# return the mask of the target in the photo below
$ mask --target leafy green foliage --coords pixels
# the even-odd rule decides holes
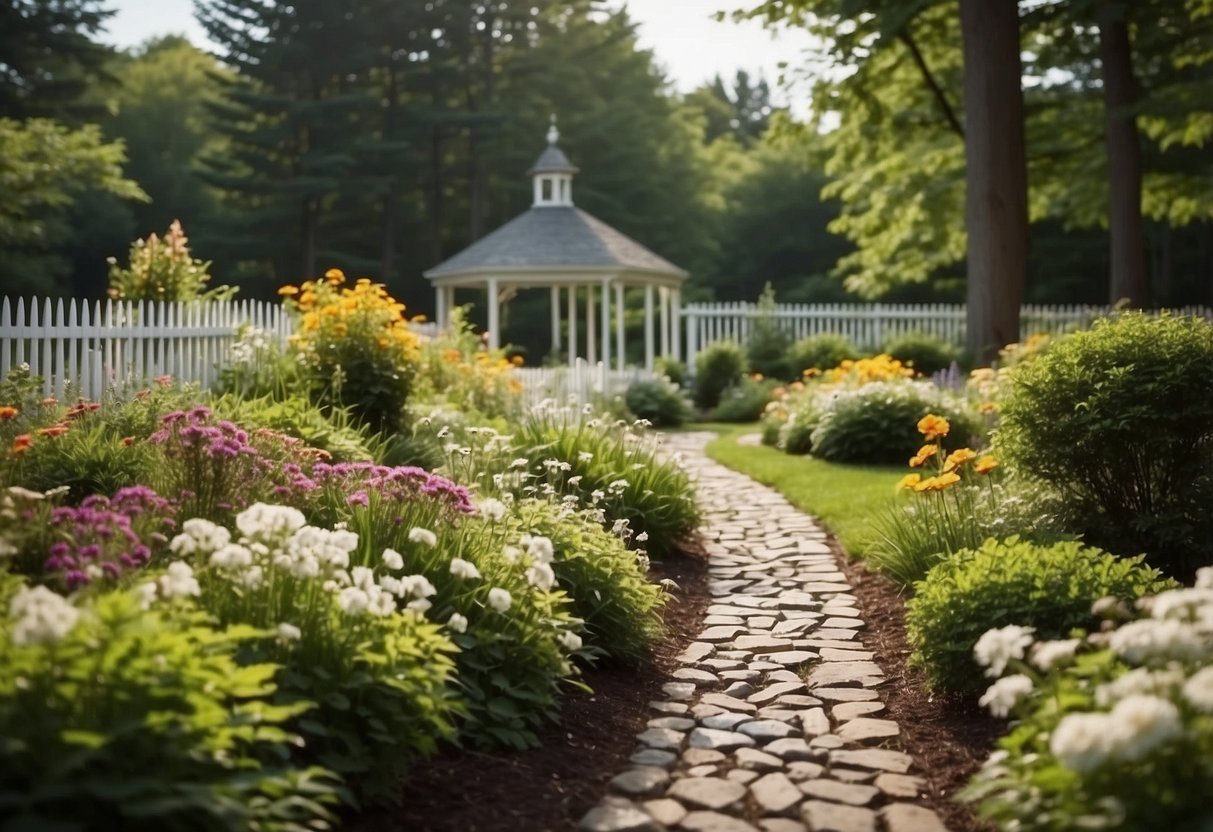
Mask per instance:
[[[775,315],[776,307],[774,290],[769,282],[757,302],[757,317],[753,319],[746,345],[746,354],[749,370],[754,373],[775,379],[787,379],[792,372],[788,365],[788,352],[792,339],[780,325]]]
[[[216,413],[252,430],[266,428],[297,438],[309,447],[325,451],[336,462],[368,460],[372,455],[369,446],[374,440],[374,436],[364,425],[355,425],[347,410],[340,408],[322,408],[303,395],[290,395],[280,400],[267,396],[256,398],[242,398],[228,395],[216,398],[213,403]]]
[[[959,348],[934,336],[924,333],[916,332],[903,335],[888,342],[885,346],[883,352],[909,366],[922,375],[930,376],[939,371],[948,369],[952,364],[960,361],[961,353]]]
[[[661,356],[656,359],[655,364],[655,370],[658,375],[662,375],[669,379],[674,385],[682,386],[686,375],[686,367],[684,363],[667,356]]]
[[[929,384],[906,382],[876,382],[851,390],[843,390],[830,400],[812,432],[812,454],[833,461],[874,464],[896,464],[910,458],[921,445],[921,437],[915,426],[921,418],[931,413],[944,417],[951,423],[952,429],[946,440],[946,448],[951,449],[971,444],[984,433],[978,420],[970,414],[962,401]]]
[[[133,830],[258,828],[299,831],[327,826],[336,794],[333,775],[320,769],[293,770],[282,766],[297,738],[287,723],[309,709],[311,704],[270,705],[278,666],[268,663],[240,664],[235,656],[263,635],[249,627],[214,630],[204,616],[181,609],[143,611],[131,593],[109,593],[90,603],[58,643],[18,643],[11,616],[0,622],[0,659],[7,671],[0,680],[1,798],[9,822],[29,828],[57,828],[86,820],[90,828],[120,828]],[[6,607],[18,588],[11,578],[2,577]]]
[[[1174,584],[1136,558],[1120,558],[1070,540],[1044,547],[1011,537],[1002,542],[990,538],[976,550],[963,550],[937,563],[915,587],[915,596],[907,602],[907,634],[914,651],[911,661],[924,669],[931,687],[972,692],[983,688],[982,675],[973,658],[973,647],[985,630],[1009,624],[1034,627],[1038,637],[1047,639],[1066,638],[1072,629],[1095,625],[1090,605],[1099,598],[1112,595],[1129,602]]]
[[[836,367],[846,360],[853,360],[860,357],[861,351],[842,335],[820,334],[802,339],[790,347],[789,361],[792,372],[798,374],[811,369],[822,371]]]
[[[181,302],[229,299],[237,290],[232,287],[216,287],[208,290],[204,287],[210,280],[209,263],[192,257],[180,221],[174,220],[162,238],[153,233],[145,239],[136,240],[131,246],[126,267],[119,266],[115,258],[109,258],[109,296],[118,300]]]
[[[708,417],[710,421],[727,423],[736,422],[756,422],[761,418],[772,397],[772,392],[778,385],[777,381],[764,379],[760,380],[752,377],[744,377],[740,384],[725,391],[716,407],[712,409]]]
[[[649,381],[638,381],[629,386],[625,396],[625,400],[628,410],[637,417],[647,420],[657,427],[679,427],[692,416],[691,409],[680,388],[667,378]]]
[[[1048,481],[1070,499],[1087,539],[1122,555],[1145,551],[1151,563],[1178,575],[1213,560],[1213,408],[1213,326],[1203,320],[1125,314],[1058,341],[1046,352],[1012,371],[1012,391],[1004,403],[996,443],[1013,467]]]
[[[739,383],[746,368],[746,355],[742,348],[734,342],[723,341],[714,343],[695,357],[696,369],[693,385],[693,400],[699,408],[707,410],[718,405],[725,391]]]

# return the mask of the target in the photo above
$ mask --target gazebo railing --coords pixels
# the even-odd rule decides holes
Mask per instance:
[[[596,395],[622,395],[633,382],[654,378],[652,374],[641,368],[630,368],[622,372],[609,369],[601,362],[591,363],[579,358],[572,366],[518,368],[515,372],[523,387],[523,396],[526,406],[531,407],[548,398],[562,405],[571,400],[581,403],[588,403]]]

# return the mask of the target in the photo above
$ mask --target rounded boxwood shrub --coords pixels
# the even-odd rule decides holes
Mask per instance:
[[[628,410],[637,417],[645,419],[658,427],[678,427],[691,417],[690,408],[680,388],[666,377],[652,380],[638,381],[630,385],[624,397]]]
[[[734,342],[725,341],[714,343],[698,355],[695,362],[696,372],[693,389],[693,395],[696,406],[709,411],[719,404],[724,391],[740,383],[747,364],[746,354],[740,346]]]
[[[657,375],[663,375],[669,379],[672,383],[681,387],[684,381],[686,374],[686,367],[684,363],[680,361],[666,356],[656,358],[655,364]]]
[[[930,376],[939,371],[948,369],[951,365],[961,360],[961,350],[956,346],[929,334],[918,332],[911,332],[889,341],[883,351],[912,368],[923,375]]]
[[[1034,627],[1037,640],[1066,638],[1074,628],[1091,628],[1098,623],[1091,611],[1093,601],[1110,595],[1129,601],[1175,585],[1138,558],[1123,559],[1072,540],[1047,546],[1033,544],[1012,536],[1001,542],[990,538],[977,550],[962,550],[935,565],[915,587],[916,594],[906,604],[907,636],[915,651],[910,660],[925,669],[930,687],[974,692],[986,689],[988,682],[973,658],[973,647],[987,630],[1008,625]]]
[[[861,351],[844,336],[831,334],[820,334],[802,339],[794,344],[789,351],[789,362],[793,373],[800,374],[805,370],[812,369],[823,371],[837,366],[845,360],[853,360],[860,357]]]
[[[904,381],[871,383],[854,390],[843,391],[829,402],[812,431],[812,455],[836,462],[897,465],[905,463],[923,443],[917,427],[918,420],[931,413],[946,418],[952,427],[943,444],[949,450],[977,443],[983,432],[978,419],[968,411],[962,401],[930,384]]]
[[[740,384],[725,391],[719,403],[710,413],[708,418],[712,421],[730,423],[746,423],[759,421],[772,398],[772,393],[778,385],[775,381],[763,379],[745,378]]]
[[[1130,313],[1096,322],[1092,329],[1066,336],[1034,360],[1016,367],[1011,376],[1012,391],[1002,406],[996,444],[1007,461],[1024,472],[1051,482],[1071,500],[1078,524],[1090,541],[1122,555],[1146,552],[1152,564],[1178,575],[1213,561],[1213,371],[1213,324],[1197,319]]]

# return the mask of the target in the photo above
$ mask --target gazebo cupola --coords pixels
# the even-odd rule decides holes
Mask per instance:
[[[557,145],[559,135],[553,114],[547,137],[548,146],[528,173],[532,176],[534,196],[533,207],[569,207],[573,206],[572,195],[572,179],[579,169],[573,165]]]

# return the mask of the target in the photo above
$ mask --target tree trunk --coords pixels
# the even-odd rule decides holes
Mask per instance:
[[[1124,303],[1137,308],[1146,305],[1148,295],[1143,225],[1141,209],[1142,177],[1141,149],[1133,106],[1136,94],[1126,6],[1115,1],[1100,4],[1098,12],[1105,120],[1105,137],[1108,157],[1110,270],[1109,299],[1111,304]]]
[[[967,302],[967,346],[973,358],[983,363],[993,358],[1001,346],[1019,339],[1019,313],[1026,282],[1028,236],[1026,163],[1017,4],[1014,0],[960,0],[963,45],[966,172],[966,225],[968,237]]]

